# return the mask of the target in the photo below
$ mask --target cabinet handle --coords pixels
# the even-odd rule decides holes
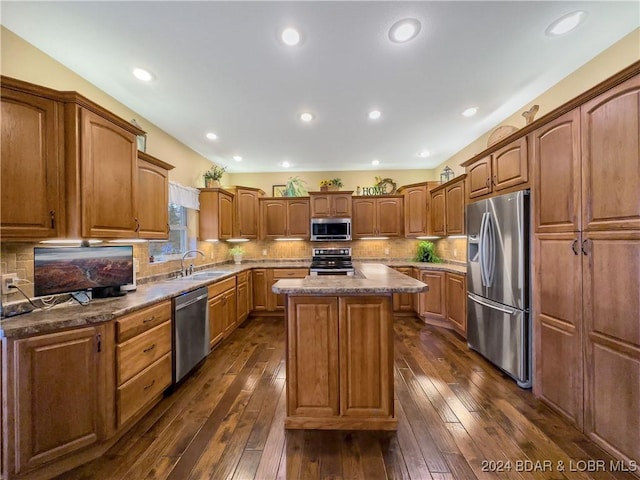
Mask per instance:
[[[585,239],[582,243],[582,249],[583,255],[587,256],[590,253],[591,249],[591,243],[590,239]]]
[[[142,388],[145,390],[147,390],[152,387],[155,383],[155,378],[150,384]]]
[[[489,176],[486,181],[486,184],[485,184],[487,188],[490,188],[491,183],[491,179]]]
[[[96,346],[97,352],[101,352],[101,334],[96,334]]]
[[[134,218],[135,223],[136,221],[136,226],[135,231],[136,233],[139,232],[140,228],[140,224],[137,218]]]
[[[145,319],[144,319],[142,323],[148,323],[154,321],[156,317],[155,316],[155,315],[149,318]]]
[[[56,211],[52,210],[49,212],[50,216],[50,221],[51,229],[54,229],[55,227],[55,212]]]
[[[155,343],[153,344],[149,347],[143,350],[144,354],[145,353],[152,351],[155,348],[156,344]]]
[[[494,175],[492,178],[492,183],[495,187],[497,184],[497,175]]]
[[[222,302],[224,306],[225,304],[226,306],[227,300],[226,296],[222,298]]]
[[[576,238],[572,243],[571,249],[572,249],[575,255],[579,255],[579,251],[577,247],[578,247],[578,241]]]

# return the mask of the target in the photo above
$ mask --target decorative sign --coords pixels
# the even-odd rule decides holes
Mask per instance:
[[[386,184],[381,186],[363,187],[362,190],[361,195],[366,195],[364,196],[373,195],[383,195],[387,193],[386,190]]]
[[[357,187],[356,194],[357,195],[371,196],[375,195],[396,194],[396,183],[390,178],[383,178],[376,176],[375,179],[377,183],[373,186],[369,187],[361,187],[363,188]]]

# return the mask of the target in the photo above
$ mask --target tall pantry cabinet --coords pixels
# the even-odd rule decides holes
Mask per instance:
[[[537,129],[531,135],[534,163],[534,216],[535,234],[534,313],[536,375],[533,392],[554,407],[605,449],[627,460],[640,461],[640,141],[640,76],[637,75]]]

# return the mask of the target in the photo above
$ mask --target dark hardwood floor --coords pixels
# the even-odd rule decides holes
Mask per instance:
[[[395,327],[395,406],[399,424],[397,432],[305,431],[284,431],[285,402],[284,324],[282,318],[257,317],[248,320],[208,357],[205,363],[172,394],[168,396],[101,458],[61,476],[65,479],[117,480],[166,479],[304,479],[488,479],[503,478],[526,479],[636,479],[630,473],[610,473],[610,458],[578,431],[467,347],[463,339],[451,331],[425,325],[413,317],[396,318]],[[588,460],[605,462],[587,464]]]

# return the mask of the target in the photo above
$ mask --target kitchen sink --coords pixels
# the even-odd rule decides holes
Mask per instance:
[[[191,275],[190,276],[190,277],[201,278],[214,278],[228,274],[230,272],[224,271],[200,271],[202,272],[197,272]],[[189,277],[184,277],[187,278]]]

